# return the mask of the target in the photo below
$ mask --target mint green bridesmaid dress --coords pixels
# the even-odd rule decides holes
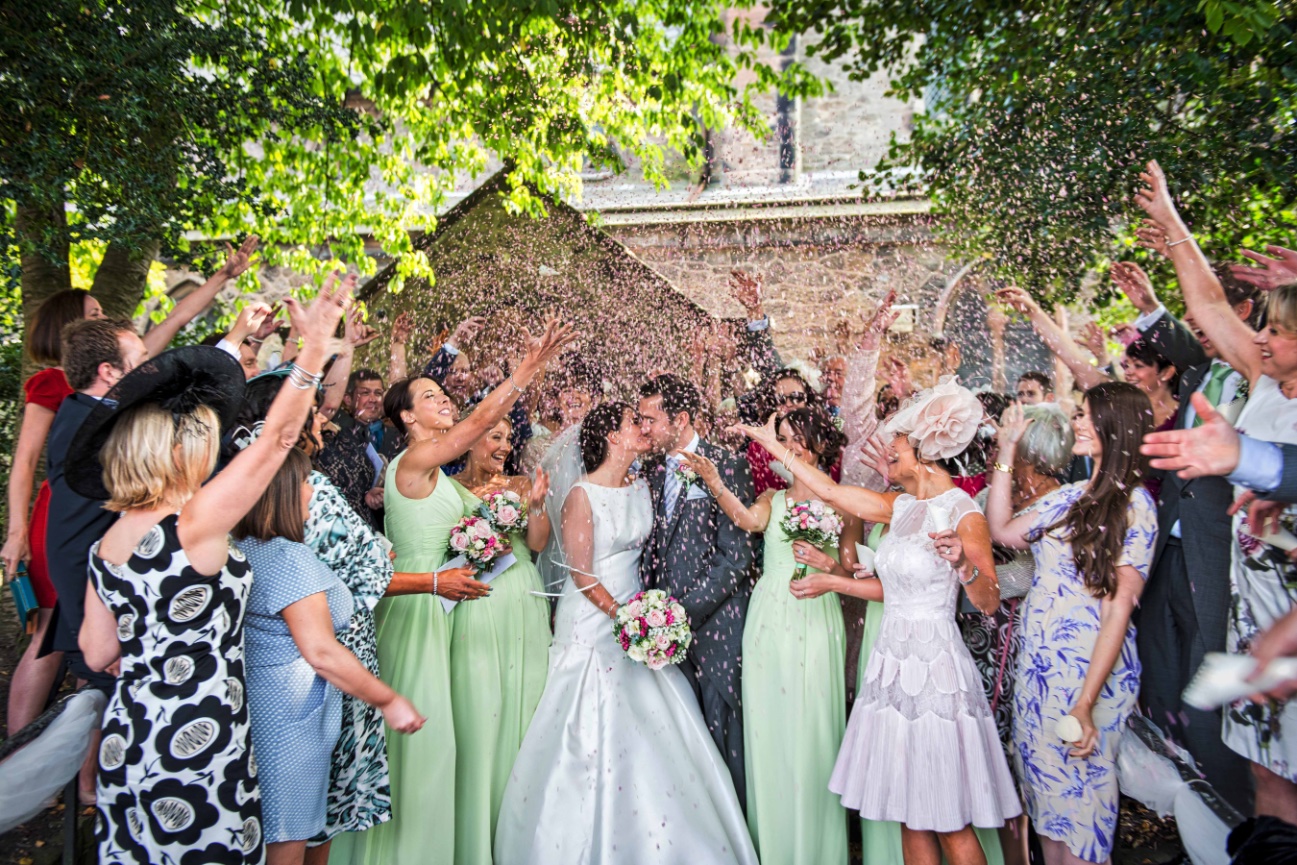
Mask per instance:
[[[509,538],[518,561],[492,581],[490,596],[457,605],[451,613],[450,678],[457,755],[455,789],[456,806],[455,861],[458,865],[493,865],[492,851],[499,808],[513,765],[545,685],[551,639],[548,601],[535,593],[543,591],[540,576],[531,559],[524,534],[514,533]],[[466,514],[476,512],[482,500],[455,482]]]
[[[743,635],[742,691],[749,828],[761,862],[783,865],[845,865],[848,861],[847,818],[838,798],[827,787],[845,731],[845,636],[841,605],[832,592],[804,601],[793,596],[788,585],[796,567],[791,544],[778,527],[786,508],[785,492],[777,491],[772,497],[770,521],[764,536],[764,572],[753,589]],[[837,558],[836,547],[825,551]]]
[[[428,720],[421,730],[408,736],[387,729],[387,740],[393,819],[361,833],[345,833],[336,838],[330,856],[330,865],[450,865],[454,862],[456,813],[456,743],[451,702],[450,669],[451,618],[433,594],[413,594],[384,598],[375,609],[380,670],[384,681],[409,700]],[[445,562],[450,531],[464,514],[464,504],[452,481],[439,470],[433,493],[422,499],[408,499],[397,490],[396,475],[403,452],[390,463],[385,480],[386,534],[396,554],[395,571],[417,573],[433,571]]]

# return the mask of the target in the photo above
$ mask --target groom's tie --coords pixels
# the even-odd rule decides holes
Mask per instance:
[[[672,455],[666,458],[665,462],[667,473],[665,480],[664,495],[665,516],[669,520],[672,516],[681,491],[681,483],[676,472],[681,463],[681,457]]]

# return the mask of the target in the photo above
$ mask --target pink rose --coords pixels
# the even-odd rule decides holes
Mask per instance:
[[[465,533],[456,533],[451,536],[450,545],[454,550],[462,552],[468,548],[469,544],[469,539]]]
[[[666,650],[671,644],[670,639],[664,634],[659,634],[654,639],[655,644],[659,650]]]
[[[510,525],[517,521],[519,514],[517,509],[510,505],[505,505],[498,510],[497,514],[498,518],[502,524]]]
[[[655,671],[660,670],[668,664],[668,660],[658,655],[653,655],[647,659],[647,665],[650,669]]]
[[[647,613],[646,620],[651,627],[662,627],[667,624],[666,613],[660,609],[655,609]]]

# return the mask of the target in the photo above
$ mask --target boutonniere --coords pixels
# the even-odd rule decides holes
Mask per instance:
[[[698,480],[698,475],[688,464],[682,463],[679,466],[675,467],[673,471],[676,478],[685,490],[686,490]]]
[[[1246,400],[1250,395],[1250,386],[1248,380],[1244,377],[1240,376],[1240,380],[1235,392],[1234,400]]]

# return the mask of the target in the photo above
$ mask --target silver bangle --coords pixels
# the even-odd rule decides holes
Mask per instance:
[[[514,393],[522,393],[524,389],[519,387],[517,384],[513,374],[509,374],[508,380],[511,386],[511,395]]]
[[[1173,242],[1167,242],[1166,245],[1168,249],[1187,242],[1194,239],[1191,233],[1182,238]]]
[[[434,580],[434,586],[432,594],[435,596],[439,595],[438,589],[439,575],[438,571],[434,570],[433,574]]]

